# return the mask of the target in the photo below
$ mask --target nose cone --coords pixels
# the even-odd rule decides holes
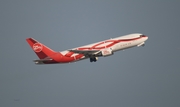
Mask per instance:
[[[145,39],[145,41],[149,38],[146,36]]]

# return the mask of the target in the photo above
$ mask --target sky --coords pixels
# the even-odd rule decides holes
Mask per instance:
[[[0,0],[0,7],[0,81],[0,107],[88,107],[180,107],[180,83],[180,47],[179,42],[180,38],[179,34],[180,30],[180,15],[179,10],[180,0],[102,0]],[[115,37],[126,35],[133,33],[141,33],[150,37],[146,42],[145,47],[137,47],[114,53],[114,55],[105,58],[100,57],[97,62],[90,63],[89,59],[69,64],[41,65],[34,65],[33,60],[38,58],[26,42],[25,38],[32,37],[56,51],[61,51]]]

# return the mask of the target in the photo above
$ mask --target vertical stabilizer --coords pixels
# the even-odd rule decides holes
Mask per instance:
[[[39,58],[39,59],[43,59],[47,57],[56,53],[56,52],[49,48],[43,44],[32,38],[27,38],[26,40],[32,49],[37,55]]]

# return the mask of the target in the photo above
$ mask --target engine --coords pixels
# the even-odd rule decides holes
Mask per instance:
[[[111,49],[109,48],[101,50],[102,57],[103,55],[104,57],[107,56],[113,55],[113,53]]]

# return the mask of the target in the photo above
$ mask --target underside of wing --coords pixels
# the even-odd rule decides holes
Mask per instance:
[[[99,50],[69,50],[70,52],[79,53],[77,54],[82,54],[87,57],[94,56],[92,55],[96,55],[101,51]]]

